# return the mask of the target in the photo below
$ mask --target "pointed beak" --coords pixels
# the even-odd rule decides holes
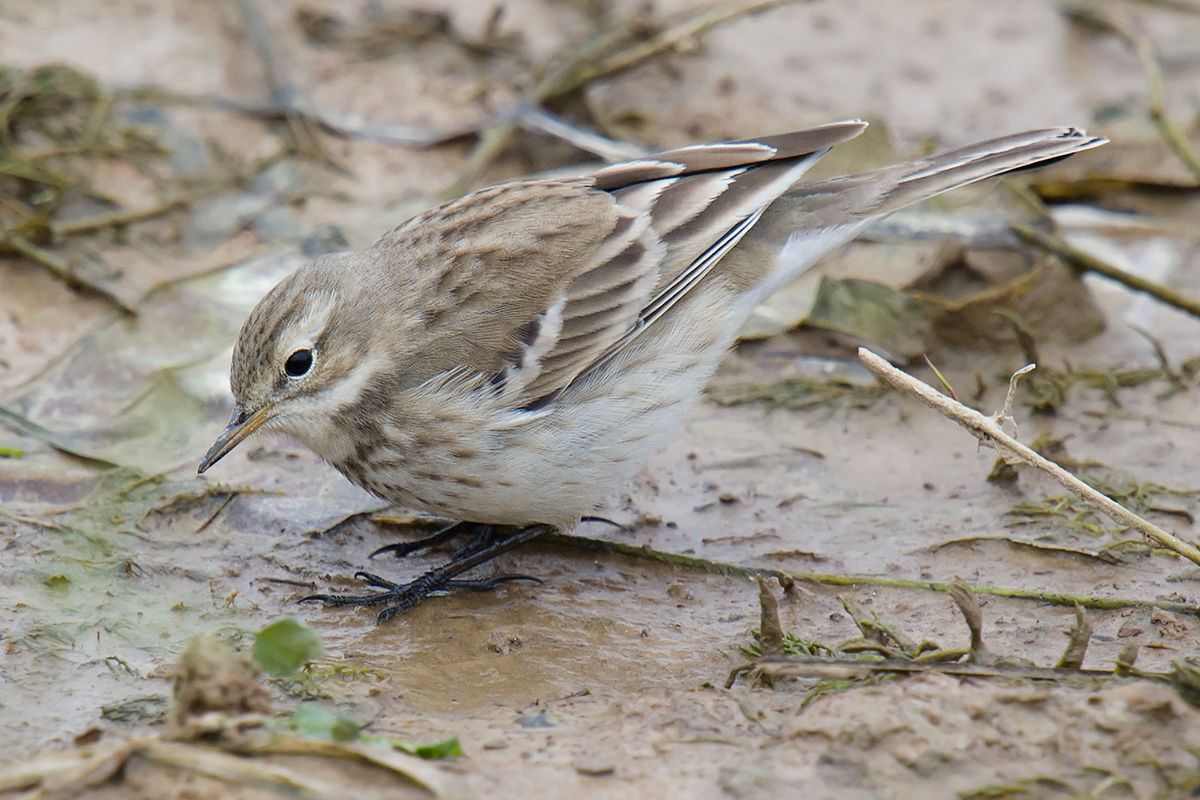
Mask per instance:
[[[251,415],[240,404],[235,406],[228,425],[205,455],[198,468],[198,474],[202,474],[260,427],[269,419],[272,405],[268,405]]]

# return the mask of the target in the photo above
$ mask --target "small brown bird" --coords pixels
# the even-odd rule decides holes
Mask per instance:
[[[428,539],[384,549],[401,555],[472,529],[479,536],[447,564],[406,585],[359,572],[378,592],[362,596],[314,595],[330,605],[383,605],[382,622],[434,592],[493,587],[520,574],[465,581],[456,576],[549,530],[570,530],[628,481],[675,432],[749,315],[766,298],[883,215],[959,186],[1101,145],[1105,140],[1071,128],[1030,131],[854,176],[803,184],[800,178],[828,149],[863,132],[866,122],[847,121],[762,139],[688,147],[604,168],[588,177],[515,182],[478,191],[422,214],[386,234],[366,250],[323,256],[302,267],[268,293],[243,325],[233,356],[231,383],[236,405],[228,426],[199,465],[201,474],[257,429],[289,433],[364,489],[399,505],[463,521]],[[520,526],[520,532],[494,542],[492,525]]]

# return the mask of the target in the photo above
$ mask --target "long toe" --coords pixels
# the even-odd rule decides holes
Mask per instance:
[[[460,580],[451,580],[445,582],[443,591],[461,590],[478,591],[489,591],[505,583],[523,581],[540,584],[544,581],[532,576],[520,574],[503,574],[482,579]]]
[[[382,589],[385,591],[364,595],[313,594],[302,598],[298,602],[320,602],[329,607],[365,607],[380,605],[390,601],[407,590],[409,585],[396,583],[373,573],[362,571],[355,574],[355,578],[374,588]]]
[[[328,607],[370,607],[384,604],[389,602],[395,598],[397,593],[389,591],[366,595],[348,595],[314,594],[302,598],[297,602],[319,602]]]

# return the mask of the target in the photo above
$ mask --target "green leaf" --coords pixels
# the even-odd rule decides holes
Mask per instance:
[[[262,629],[256,636],[252,651],[254,657],[266,672],[277,677],[286,677],[295,673],[299,668],[323,654],[323,646],[317,633],[293,617],[285,617]]]
[[[427,759],[439,759],[454,756],[462,755],[462,750],[458,737],[453,737],[442,741],[430,744],[421,744],[399,740],[392,740],[393,747],[398,750]]]
[[[60,592],[64,592],[68,590],[71,582],[68,576],[60,573],[44,578],[43,583],[49,590]]]
[[[360,726],[352,720],[310,703],[302,703],[293,712],[289,727],[306,736],[337,741],[353,741],[359,737]]]

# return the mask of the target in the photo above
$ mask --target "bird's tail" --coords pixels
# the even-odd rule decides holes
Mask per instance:
[[[891,186],[878,199],[877,203],[868,202],[864,208],[855,210],[866,216],[885,214],[953,189],[997,175],[1051,162],[1103,144],[1106,139],[1089,135],[1076,128],[1059,128],[1026,132],[993,139],[910,162],[841,180],[877,182],[883,186]],[[797,187],[819,193],[822,184],[812,184],[807,187]],[[838,184],[839,179],[827,183]]]
[[[740,285],[746,287],[736,319],[748,317],[753,308],[829,253],[852,239],[873,221],[895,211],[950,190],[997,175],[1049,162],[1104,144],[1106,140],[1073,128],[1056,128],[1011,135],[872,171],[818,182],[796,184],[767,208],[752,235],[728,256],[727,272],[740,277]]]

